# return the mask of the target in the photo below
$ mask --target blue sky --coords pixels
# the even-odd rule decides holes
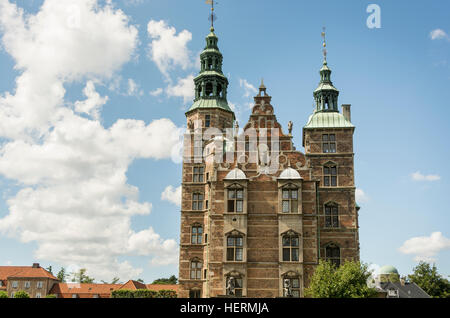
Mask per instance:
[[[76,50],[78,58],[75,62],[69,56],[60,63],[40,57],[36,52],[45,52],[54,35],[43,25],[30,23],[24,32],[50,41],[33,42],[29,37],[15,35],[13,13],[0,15],[0,70],[0,107],[20,107],[20,101],[7,98],[7,93],[15,95],[16,79],[26,74],[47,81],[49,72],[65,91],[59,98],[42,97],[43,101],[55,102],[53,110],[69,109],[78,116],[60,115],[100,125],[83,131],[99,150],[103,143],[98,135],[114,130],[121,118],[134,120],[129,126],[116,128],[121,134],[131,138],[128,142],[112,134],[115,144],[89,159],[94,170],[106,161],[125,175],[127,180],[113,181],[107,195],[118,206],[128,199],[138,204],[142,214],[104,219],[104,227],[111,230],[96,238],[88,222],[98,214],[94,209],[81,220],[79,207],[64,209],[66,220],[76,219],[69,231],[78,229],[89,244],[73,246],[73,236],[63,239],[65,230],[54,231],[62,240],[45,234],[46,225],[63,226],[57,214],[47,215],[45,210],[66,202],[52,201],[44,190],[58,186],[58,197],[83,200],[83,206],[94,205],[103,198],[87,196],[68,179],[55,177],[76,174],[76,180],[89,186],[106,177],[70,166],[79,166],[79,156],[89,154],[78,144],[66,163],[52,169],[51,163],[60,153],[48,153],[44,146],[38,156],[18,142],[40,147],[53,142],[52,132],[71,126],[69,120],[47,119],[45,102],[32,106],[40,111],[31,125],[13,121],[10,113],[0,113],[4,128],[0,128],[0,264],[24,265],[37,261],[45,265],[77,267],[88,267],[95,278],[110,279],[113,271],[123,278],[142,278],[147,281],[178,273],[174,247],[178,241],[180,218],[175,189],[180,185],[181,165],[171,159],[169,146],[176,146],[176,138],[157,146],[144,142],[156,125],[181,128],[186,125],[184,113],[193,97],[189,87],[190,77],[198,72],[197,61],[209,29],[209,7],[200,0],[155,0],[113,1],[109,11],[104,8],[108,1],[98,1],[99,7],[94,9],[90,0],[82,0],[80,35],[50,19],[57,11],[73,19],[73,10],[63,10],[56,3],[64,3],[70,9],[75,0],[52,0],[14,1],[0,0],[0,7],[7,13],[13,2],[26,13],[25,21],[36,14],[47,17],[52,30],[68,31],[64,41],[55,40],[55,49],[67,52],[66,47]],[[355,172],[360,204],[360,226],[361,260],[378,265],[392,264],[403,274],[409,274],[419,258],[434,260],[442,274],[450,275],[449,213],[446,199],[450,176],[447,168],[449,127],[450,75],[450,3],[446,1],[281,1],[227,0],[217,4],[216,32],[224,59],[224,72],[230,80],[229,100],[235,107],[238,119],[242,124],[248,120],[251,98],[263,77],[280,122],[285,128],[289,119],[294,122],[294,143],[301,152],[301,130],[312,110],[312,92],[317,86],[322,59],[320,34],[324,25],[327,29],[328,59],[334,84],[340,91],[339,102],[352,104],[352,120],[355,125]],[[381,29],[369,29],[365,23],[369,15],[365,10],[373,2],[381,7]],[[86,25],[83,17],[95,16],[103,12],[98,26]],[[127,21],[109,26],[103,32],[101,27],[117,18],[117,9]],[[21,163],[31,167],[23,170],[13,163],[22,152]],[[38,221],[40,230],[30,234],[28,225]],[[18,151],[8,156],[10,142],[18,144]],[[5,222],[12,209],[20,216]],[[34,104],[35,95],[26,95],[24,100]],[[96,42],[90,42],[89,31],[98,36]],[[95,244],[96,240],[107,242],[104,249]],[[35,219],[40,212],[49,222]],[[71,151],[70,143],[64,143],[63,151]],[[119,242],[109,237],[117,230]],[[96,255],[95,261],[86,262],[88,255]],[[37,202],[41,203],[39,210],[29,209]],[[20,49],[29,47],[36,57]],[[96,61],[104,66],[99,72],[94,64]],[[102,57],[116,54],[112,62]],[[138,125],[136,121],[143,121],[148,130]],[[101,269],[111,262],[110,272]],[[127,185],[135,187],[129,195]],[[24,189],[31,189],[29,193],[19,193]],[[110,152],[110,157],[97,157]],[[83,50],[88,46],[93,54]]]

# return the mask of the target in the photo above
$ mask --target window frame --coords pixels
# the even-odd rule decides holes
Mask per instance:
[[[191,260],[190,265],[190,280],[202,280],[203,264],[201,260],[197,258]]]
[[[293,214],[299,213],[299,190],[298,188],[291,185],[285,185],[281,190],[281,196],[282,200],[281,205],[281,212],[285,214]],[[285,203],[287,203],[287,211],[285,211]],[[284,196],[287,191],[287,197]],[[295,208],[294,210],[294,206],[293,202],[295,202]],[[293,196],[294,192],[295,194],[295,199]]]
[[[205,168],[204,166],[196,165],[198,166],[193,166],[192,175],[193,175],[192,180],[193,183],[204,183],[205,177]]]
[[[202,224],[196,223],[191,226],[191,239],[190,241],[191,245],[202,245],[203,243],[203,235],[204,233]],[[200,228],[201,232],[199,234],[199,230]],[[195,232],[194,234],[194,230],[195,228]]]
[[[284,286],[285,280],[289,280],[291,285],[291,290],[293,293],[296,292],[298,293],[298,296],[292,296],[292,298],[300,298],[301,296],[301,280],[299,275],[292,276],[290,275],[284,275],[282,278],[282,287],[283,297],[287,297],[287,295],[285,293]],[[296,280],[298,281],[298,287],[293,287],[293,281]]]
[[[204,193],[199,192],[195,192],[193,193],[192,194],[192,211],[202,211],[204,207],[204,197],[205,199]]]
[[[324,218],[325,222],[324,224],[325,228],[332,229],[340,228],[340,223],[339,208],[338,204],[337,204],[333,202],[330,202],[324,205]]]
[[[323,166],[323,186],[326,187],[338,187],[338,167],[336,164],[332,163],[328,163]]]
[[[244,236],[241,234],[232,233],[234,234],[227,235],[226,238],[226,261],[229,262],[244,262]],[[230,245],[230,240],[233,240],[231,244]],[[239,243],[239,239],[240,241],[240,246]],[[240,260],[239,258],[238,256],[240,256]]]
[[[297,233],[293,231],[288,231],[281,236],[281,261],[284,262],[299,262],[300,260],[300,235]],[[297,239],[296,245],[294,244],[293,243],[292,239]],[[286,239],[289,239],[289,243],[285,245]],[[288,257],[284,257],[287,256],[286,252],[288,252]]]
[[[325,246],[325,260],[330,262],[337,267],[340,267],[341,263],[341,249],[338,245],[334,244],[329,244]],[[338,251],[339,255],[338,257],[334,255],[330,255],[329,254],[329,250],[331,254],[333,254],[333,251]]]
[[[327,134],[322,134],[322,142],[321,140],[322,146],[322,153],[337,153],[337,148],[336,135],[335,133],[331,134],[329,133]]]
[[[227,210],[226,208],[227,213],[244,213],[245,192],[243,187],[232,186],[232,187],[227,188],[227,197],[226,204]],[[241,193],[241,197],[239,197],[238,193]],[[240,206],[240,211],[238,211],[238,206]],[[230,208],[230,207],[232,204],[232,212]],[[232,195],[232,197],[229,196]]]

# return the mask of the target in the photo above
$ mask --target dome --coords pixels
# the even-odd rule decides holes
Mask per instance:
[[[382,267],[381,267],[379,271],[379,274],[383,275],[396,274],[398,275],[398,272],[396,268],[390,265],[386,265]]]
[[[290,179],[288,180],[297,179],[302,179],[302,178],[299,173],[295,170],[289,167],[289,168],[286,169],[281,173],[279,178],[277,179]]]
[[[247,179],[245,174],[241,169],[237,168],[236,168],[229,172],[225,178],[227,180],[245,180]]]

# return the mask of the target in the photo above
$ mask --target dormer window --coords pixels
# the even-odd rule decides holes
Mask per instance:
[[[244,190],[239,188],[230,188],[232,189],[228,189],[228,202],[227,206],[228,206],[227,212],[234,212],[241,213],[243,212],[244,194]]]
[[[336,138],[335,134],[323,134],[322,137],[322,145],[323,153],[336,153]]]
[[[243,261],[243,236],[241,235],[232,235],[227,237],[227,261]]]
[[[285,213],[297,213],[298,211],[298,188],[287,187],[282,189],[282,212]]]
[[[283,254],[283,262],[298,262],[299,260],[299,235],[291,231],[282,236]]]

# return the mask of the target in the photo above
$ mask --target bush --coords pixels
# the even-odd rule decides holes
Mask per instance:
[[[135,290],[133,294],[134,294],[134,298],[157,298],[157,296],[158,292],[152,290],[142,289],[137,289],[139,290]]]
[[[14,298],[30,298],[29,294],[24,291],[17,291],[19,292],[15,293]]]
[[[45,297],[46,298],[57,298],[57,295],[51,294],[50,294]]]
[[[7,292],[4,291],[0,291],[0,298],[8,298],[8,296]]]
[[[116,290],[111,292],[111,298],[134,298],[133,291],[129,290]]]
[[[143,289],[140,289],[136,290],[116,290],[111,292],[111,298],[177,298],[177,295],[175,291],[171,290],[162,290],[158,292],[151,290]]]
[[[175,291],[173,290],[160,290],[158,293],[157,298],[177,298],[177,295]]]

